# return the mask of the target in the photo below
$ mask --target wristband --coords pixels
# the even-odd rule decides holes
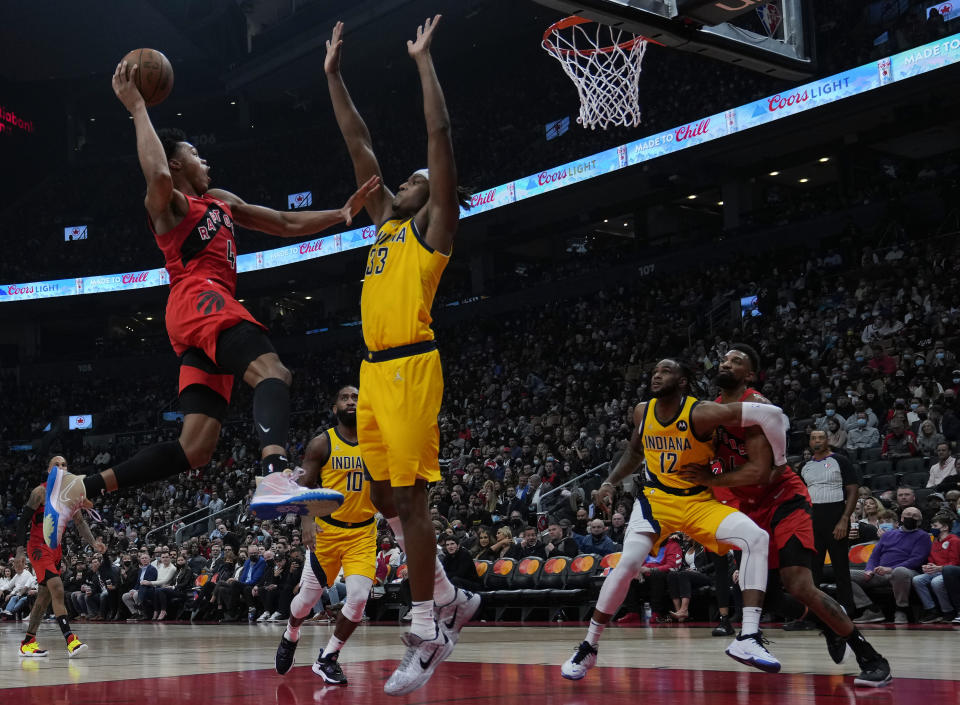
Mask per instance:
[[[612,487],[616,487],[614,486],[616,485],[608,480],[601,483],[601,487],[603,487],[605,485],[609,485]]]

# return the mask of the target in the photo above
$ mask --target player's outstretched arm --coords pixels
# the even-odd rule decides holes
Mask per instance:
[[[299,237],[316,233],[341,222],[351,226],[353,218],[363,206],[368,197],[379,188],[379,177],[373,175],[351,196],[343,207],[335,210],[286,212],[247,203],[233,193],[220,189],[210,189],[207,194],[223,201],[230,206],[234,221],[243,227],[282,237]]]
[[[345,141],[353,164],[358,185],[366,183],[371,176],[381,177],[381,184],[378,191],[371,194],[367,201],[366,208],[371,219],[378,228],[389,216],[389,208],[394,195],[382,184],[382,173],[377,159],[373,150],[372,141],[368,128],[354,105],[340,73],[343,29],[343,22],[337,22],[332,32],[331,39],[326,41],[326,53],[324,68],[337,123]]]
[[[16,536],[17,556],[25,555],[24,548],[26,544],[30,529],[31,520],[37,508],[43,505],[45,498],[45,490],[42,485],[38,485],[32,491],[28,498],[27,502],[22,509],[16,525]]]
[[[107,550],[106,545],[100,540],[95,538],[82,514],[78,513],[74,518],[74,523],[83,541],[96,552],[101,554],[105,554]]]
[[[615,466],[610,472],[598,491],[599,499],[603,501],[608,498],[612,499],[614,488],[627,477],[634,474],[644,460],[643,444],[638,432],[646,410],[646,402],[637,405],[634,410],[634,427],[627,447]]]
[[[429,174],[430,195],[426,208],[415,216],[417,224],[422,229],[426,224],[425,239],[428,245],[445,254],[450,253],[458,225],[460,210],[457,189],[457,174],[453,151],[450,120],[446,106],[444,95],[438,80],[429,47],[442,15],[437,14],[418,27],[416,39],[407,42],[408,53],[416,63],[422,86],[424,101],[424,113],[428,138],[427,163]]]
[[[770,445],[773,455],[773,464],[778,467],[786,465],[786,435],[789,428],[789,420],[780,408],[770,404],[753,402],[722,404],[710,402],[701,402],[696,405],[691,413],[693,429],[697,436],[702,438],[711,433],[719,426],[749,427],[759,426]]]
[[[169,208],[174,195],[173,182],[168,163],[162,144],[150,120],[144,100],[137,87],[134,78],[139,66],[133,65],[128,71],[127,62],[121,62],[117,66],[112,78],[112,87],[117,97],[132,115],[136,132],[138,158],[147,183],[147,192],[144,203],[149,214],[154,221]]]

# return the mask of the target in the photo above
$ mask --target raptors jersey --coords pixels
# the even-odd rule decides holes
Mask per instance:
[[[433,339],[431,309],[440,278],[449,260],[448,256],[434,250],[422,239],[413,218],[403,221],[397,219],[386,221],[379,230],[376,242],[370,247],[361,296],[361,316],[364,341],[368,350],[378,351]]]
[[[164,255],[172,291],[182,281],[189,279],[211,280],[220,284],[232,295],[236,292],[236,246],[232,216],[229,206],[224,202],[209,196],[196,197],[185,194],[189,206],[186,216],[175,228],[161,235],[156,234],[151,219],[150,226],[157,243]]]
[[[734,487],[714,487],[714,496],[721,501],[739,506],[741,510],[747,513],[764,504],[793,498],[797,494],[806,495],[806,486],[793,470],[788,467],[768,485],[749,485]],[[716,432],[716,452],[720,467],[714,469],[720,473],[734,472],[748,460],[746,449],[746,430],[741,427],[729,427],[719,426]],[[754,396],[761,396],[757,390],[748,387],[738,401],[743,402]],[[715,402],[722,403],[722,398],[718,397]]]
[[[358,444],[345,440],[337,431],[335,427],[325,431],[330,449],[330,455],[327,461],[321,468],[318,481],[320,486],[340,492],[344,495],[344,502],[331,516],[334,520],[351,524],[365,522],[374,516],[376,510],[370,498],[370,489],[365,465],[360,455]],[[322,519],[316,518],[318,525],[323,526]]]
[[[684,466],[709,464],[714,455],[712,439],[702,440],[697,438],[692,431],[690,418],[692,410],[699,401],[693,397],[686,396],[681,399],[680,409],[674,417],[662,423],[657,419],[655,411],[657,403],[657,399],[652,399],[647,405],[639,434],[643,444],[647,475],[653,486],[662,485],[670,488],[687,489],[696,485],[680,478],[677,474]]]
[[[37,562],[44,558],[56,564],[62,559],[62,546],[58,545],[57,549],[50,549],[45,542],[43,535],[43,529],[45,509],[45,504],[41,503],[35,510],[31,518],[29,537],[27,541],[27,554],[32,562]],[[46,481],[40,485],[46,489]],[[38,580],[43,576],[37,574]]]

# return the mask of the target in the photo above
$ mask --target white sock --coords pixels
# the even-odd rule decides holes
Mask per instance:
[[[744,606],[743,613],[741,635],[751,635],[759,632],[759,626],[762,609],[761,607],[750,607]]]
[[[593,646],[597,646],[601,636],[607,624],[602,624],[591,618],[588,630],[586,637],[586,641]]]
[[[345,641],[340,639],[332,634],[330,639],[322,654],[321,658],[325,658],[340,651],[345,643]]]
[[[433,595],[435,604],[439,606],[444,606],[453,602],[456,597],[456,589],[450,581],[445,572],[438,557],[435,564],[435,579]]]
[[[283,635],[288,641],[295,642],[299,640],[300,627],[292,627],[289,622]]]
[[[387,520],[399,547],[402,552],[406,553],[404,537],[401,521],[399,517],[394,517]]]
[[[411,611],[412,619],[410,630],[411,633],[426,640],[430,640],[435,638],[437,634],[437,629],[433,611],[433,600],[419,602],[413,602]]]

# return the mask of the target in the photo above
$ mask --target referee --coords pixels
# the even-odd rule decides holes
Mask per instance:
[[[858,478],[852,463],[846,456],[834,454],[829,447],[825,430],[815,430],[810,433],[809,446],[813,454],[812,459],[801,468],[801,475],[808,488],[812,503],[812,517],[816,551],[816,563],[813,567],[815,585],[819,585],[822,579],[826,550],[830,553],[837,587],[837,599],[852,616],[854,607],[848,556],[850,520],[858,499]]]

